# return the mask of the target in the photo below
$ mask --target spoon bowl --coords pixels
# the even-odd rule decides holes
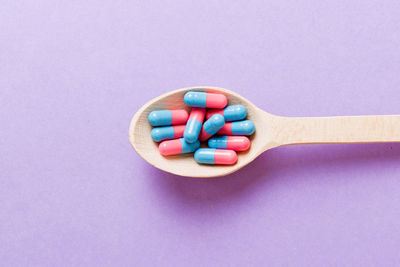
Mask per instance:
[[[151,165],[164,171],[180,176],[208,178],[222,176],[232,173],[245,166],[266,150],[283,145],[308,144],[359,143],[386,142],[400,142],[400,115],[359,116],[333,117],[316,117],[302,118],[277,116],[261,110],[245,98],[229,90],[215,87],[189,87],[170,92],[153,99],[140,108],[132,119],[129,130],[129,139],[136,152]],[[242,152],[238,152],[238,162],[233,165],[203,165],[196,162],[192,153],[165,157],[159,153],[158,144],[152,140],[151,135],[152,128],[148,121],[148,116],[151,111],[163,109],[190,109],[183,101],[186,91],[199,91],[224,94],[228,99],[228,105],[240,104],[244,105],[248,112],[247,118],[255,123],[255,133],[250,136],[251,146],[249,150]]]
[[[261,153],[265,150],[267,144],[265,137],[269,136],[268,129],[263,127],[265,124],[259,122],[270,115],[260,109],[243,97],[233,92],[226,89],[213,87],[191,87],[177,90],[164,94],[146,103],[134,116],[131,122],[129,132],[129,138],[132,145],[138,154],[150,164],[164,171],[177,175],[195,177],[214,177],[227,175],[243,167],[256,158]],[[154,110],[167,109],[185,109],[189,111],[191,110],[183,101],[184,94],[188,91],[199,91],[223,94],[227,96],[229,105],[241,104],[246,107],[248,112],[247,119],[252,120],[255,124],[256,130],[254,134],[249,137],[251,141],[251,146],[249,150],[242,152],[238,152],[238,160],[236,164],[232,165],[203,165],[196,162],[192,154],[185,154],[165,157],[160,154],[158,150],[158,144],[152,140],[150,133],[152,128],[147,119],[150,112]],[[272,141],[269,147],[273,147]]]

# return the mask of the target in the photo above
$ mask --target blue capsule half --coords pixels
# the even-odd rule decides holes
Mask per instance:
[[[169,139],[173,139],[175,135],[174,131],[173,126],[167,126],[163,127],[157,127],[152,129],[151,134],[152,139],[156,142],[158,142]]]
[[[184,140],[184,138],[180,138],[182,145],[182,154],[185,153],[191,153],[197,150],[200,146],[200,142],[198,140],[192,143],[189,143]]]
[[[218,137],[214,137],[208,140],[208,145],[210,148],[227,149],[227,144],[228,136],[216,136]]]
[[[247,115],[247,111],[246,107],[240,104],[236,105],[231,105],[226,107],[223,111],[224,117],[226,121],[234,121],[243,120]]]
[[[207,93],[203,92],[197,92],[189,91],[191,92],[187,92],[184,96],[184,102],[189,106],[197,107],[201,107],[205,108],[206,107],[207,99]]]
[[[149,123],[153,126],[160,126],[171,125],[172,121],[172,114],[170,110],[155,110],[157,111],[153,111],[149,114],[148,119]]]
[[[253,134],[255,130],[255,126],[253,122],[250,120],[246,120],[242,121],[232,122],[231,130],[233,135],[249,135]]]
[[[214,148],[208,148],[210,149],[205,148],[201,148],[196,151],[194,155],[195,160],[199,163],[206,164],[210,164],[214,165],[215,163],[215,154],[214,156],[216,149]]]
[[[223,109],[211,109],[207,111],[206,118],[208,119],[212,116],[216,114],[220,114],[224,116],[225,121],[229,122],[232,121],[237,121],[245,119],[247,115],[247,111],[246,107],[240,104],[236,104],[238,105],[232,105],[228,106]]]
[[[184,138],[188,143],[192,143],[197,141],[202,128],[202,123],[199,121],[195,119],[189,119],[186,125],[186,127],[184,133]]]
[[[214,135],[217,131],[221,129],[225,123],[224,117],[223,116],[219,114],[215,114],[204,123],[203,127],[205,132],[210,135]]]

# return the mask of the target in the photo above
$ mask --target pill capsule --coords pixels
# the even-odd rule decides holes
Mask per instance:
[[[200,143],[201,142],[197,141],[193,143],[188,143],[183,139],[185,138],[181,138],[179,139],[169,140],[161,142],[159,146],[159,150],[162,155],[165,156],[181,154],[194,152],[195,151],[200,147]]]
[[[201,131],[203,121],[205,116],[206,110],[203,108],[192,108],[191,112],[184,131],[184,136],[185,140],[189,143],[192,143],[198,140],[199,135]]]
[[[219,130],[222,128],[225,123],[224,117],[223,116],[219,114],[215,114],[205,122],[204,122],[199,138],[200,141],[204,141],[208,139],[213,135]]]
[[[208,108],[224,108],[227,104],[227,99],[225,95],[221,94],[210,93],[200,92],[188,91],[184,96],[184,101],[188,106]]]
[[[218,136],[212,138],[208,140],[208,146],[211,148],[223,149],[227,149],[237,151],[245,151],[249,149],[250,145],[250,140],[245,136]]]
[[[216,133],[219,135],[250,135],[254,133],[255,129],[254,123],[252,121],[248,120],[244,120],[244,121],[231,122],[225,123],[225,125]]]
[[[206,119],[209,119],[212,115],[216,114],[220,114],[224,116],[225,121],[234,121],[243,120],[247,115],[247,110],[245,106],[239,104],[237,105],[230,105],[226,107],[223,109],[211,109],[207,111],[206,115]]]
[[[235,151],[231,150],[218,149],[212,148],[201,148],[196,151],[194,155],[195,159],[198,163],[207,164],[213,164],[230,165],[236,163],[237,159],[237,155]]]
[[[159,110],[153,111],[149,114],[148,119],[148,120],[152,126],[160,126],[175,125],[184,124],[187,122],[189,115],[187,111],[182,109],[183,110]]]
[[[164,140],[181,138],[183,135],[185,129],[185,125],[177,125],[175,126],[170,126],[156,127],[152,129],[151,134],[152,139],[156,142],[159,142]]]

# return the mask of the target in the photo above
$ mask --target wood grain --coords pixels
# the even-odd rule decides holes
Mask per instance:
[[[286,118],[282,117],[279,121],[278,128],[279,133],[276,137],[280,145],[297,144],[314,144],[337,143],[364,143],[387,142],[400,142],[400,115],[381,115],[379,116],[357,116],[301,118]]]

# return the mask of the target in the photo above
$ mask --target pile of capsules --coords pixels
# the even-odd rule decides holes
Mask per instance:
[[[184,95],[184,103],[192,108],[190,114],[185,109],[177,110],[159,110],[153,111],[149,114],[148,119],[151,125],[155,127],[151,132],[152,139],[156,142],[161,142],[159,145],[159,151],[164,156],[176,155],[195,152],[194,157],[197,162],[203,164],[219,164],[228,165],[237,163],[237,155],[235,151],[245,151],[249,149],[250,143],[248,136],[254,133],[255,129],[254,123],[249,120],[244,120],[247,115],[246,107],[242,105],[233,105],[227,106],[228,101],[225,95],[221,94],[190,91]],[[200,148],[200,142],[207,141],[209,148]]]

